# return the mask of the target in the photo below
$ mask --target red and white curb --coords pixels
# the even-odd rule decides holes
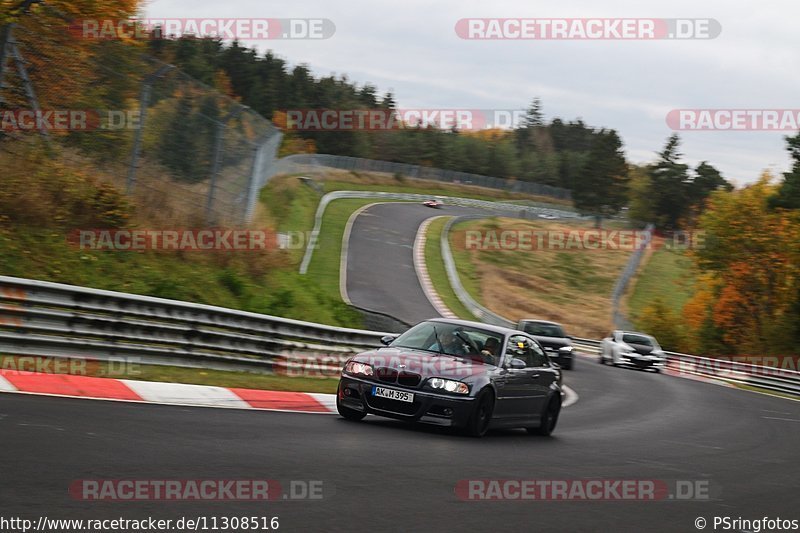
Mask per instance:
[[[259,390],[185,384],[141,381],[69,375],[0,370],[0,392],[56,396],[76,398],[149,403],[167,405],[279,411],[323,414],[336,413],[335,394],[327,394]]]
[[[274,391],[172,383],[142,381],[57,374],[53,374],[0,370],[0,393],[15,393],[89,399],[147,403],[179,406],[261,410],[319,414],[336,413],[336,394]],[[578,395],[566,385],[563,407],[567,407],[578,401]]]
[[[425,257],[425,249],[427,238],[427,230],[430,224],[435,220],[444,216],[436,216],[424,220],[418,229],[413,247],[414,265],[420,285],[425,295],[433,307],[442,317],[449,318],[458,318],[458,316],[447,307],[433,286],[427,268]]]

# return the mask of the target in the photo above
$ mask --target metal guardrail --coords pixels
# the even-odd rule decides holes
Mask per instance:
[[[36,356],[107,361],[133,360],[139,363],[230,370],[304,374],[306,364],[320,375],[331,375],[338,372],[343,362],[354,353],[380,346],[380,338],[388,333],[330,326],[206,305],[12,277],[0,276],[0,352],[7,355]],[[671,352],[666,352],[670,369],[676,372],[726,381],[800,397],[800,372],[739,362]],[[574,344],[580,351],[598,354],[601,341],[576,337]],[[511,323],[493,313],[481,318],[502,321],[503,326]]]
[[[337,370],[351,354],[380,346],[380,337],[388,333],[336,327],[200,304],[4,276],[0,276],[0,352],[7,354],[70,358],[89,358],[104,361],[133,360],[146,364],[267,372],[284,372],[308,360],[323,370]]]
[[[675,352],[665,352],[667,359],[667,368],[680,375],[695,376],[729,382],[794,396],[800,396],[800,372],[768,366],[762,366],[721,358],[705,357]],[[602,341],[582,338],[573,338],[573,345],[579,350],[586,353],[599,354]]]
[[[644,254],[652,239],[652,233],[654,228],[654,224],[648,224],[644,230],[645,234],[645,238],[640,247],[635,250],[631,255],[625,268],[618,278],[612,291],[611,299],[612,301],[612,320],[616,329],[629,330],[634,329],[624,314],[620,309],[620,304],[622,297],[625,292],[632,277],[638,269]]]
[[[441,251],[442,257],[449,282],[456,295],[461,302],[475,317],[484,322],[499,326],[515,328],[515,323],[491,311],[476,301],[471,296],[466,290],[460,280],[452,253],[449,241],[450,230],[455,223],[467,220],[486,218],[485,216],[479,215],[474,216],[464,216],[451,218],[444,226],[441,233]]]
[[[286,173],[309,172],[323,167],[354,171],[377,172],[402,175],[411,179],[420,179],[471,185],[508,191],[564,199],[571,199],[571,190],[539,183],[520,180],[513,180],[417,165],[327,154],[293,154],[277,160],[273,173]]]

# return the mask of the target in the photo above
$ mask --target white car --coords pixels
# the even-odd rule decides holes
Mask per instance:
[[[628,366],[643,369],[651,369],[659,373],[666,365],[666,356],[654,337],[643,333],[615,330],[610,336],[603,339],[601,343],[599,363],[604,364],[609,363],[615,366]]]
[[[437,198],[432,198],[434,199],[427,200],[423,202],[423,205],[433,208],[440,208],[444,205],[442,201]]]

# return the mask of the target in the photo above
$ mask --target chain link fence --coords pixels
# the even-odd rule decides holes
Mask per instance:
[[[111,183],[132,197],[136,205],[173,224],[229,225],[247,223],[253,218],[259,191],[275,172],[273,168],[282,133],[261,115],[217,89],[202,83],[174,67],[147,56],[143,43],[125,43],[118,40],[83,42],[72,32],[74,14],[29,0],[18,5],[23,11],[12,22],[0,23],[0,110],[5,118],[0,133],[0,151],[24,157],[34,145],[42,144],[48,155],[68,167]],[[33,112],[37,118],[63,116],[82,119],[63,125],[45,121],[24,128],[22,124],[26,112]]]
[[[507,179],[416,165],[351,157],[322,154],[295,154],[280,159],[274,168],[275,173],[287,173],[310,172],[325,167],[353,171],[376,172],[402,175],[414,179],[422,179],[479,186],[507,191],[567,200],[571,199],[571,190],[532,182]]]

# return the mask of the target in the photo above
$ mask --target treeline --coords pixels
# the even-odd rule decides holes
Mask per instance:
[[[287,132],[285,144],[294,150],[386,160],[536,182],[575,190],[584,186],[582,181],[592,168],[609,165],[603,161],[610,159],[615,171],[623,173],[618,156],[621,143],[615,131],[592,128],[579,119],[567,121],[557,118],[546,122],[539,99],[534,99],[526,111],[524,121],[515,129],[466,132],[425,127],[412,127],[394,131]],[[190,75],[208,84],[230,90],[231,94],[266,117],[280,122],[280,114],[291,109],[396,109],[395,96],[391,93],[380,94],[372,84],[358,85],[348,80],[347,75],[314,77],[306,65],[291,66],[268,50],[264,55],[235,43],[226,45],[214,39],[179,38],[150,41],[150,52],[161,60],[175,64]]]

